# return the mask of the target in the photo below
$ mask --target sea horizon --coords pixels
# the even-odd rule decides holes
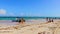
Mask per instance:
[[[7,16],[9,17],[5,16],[6,17],[1,16],[0,19],[1,20],[16,20],[16,18],[20,18],[29,19],[44,19],[49,18],[56,19],[60,19],[60,17],[19,17],[15,16],[17,17],[13,16]]]

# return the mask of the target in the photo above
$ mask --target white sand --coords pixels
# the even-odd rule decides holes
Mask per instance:
[[[24,24],[13,26],[1,25],[0,26],[1,26],[0,29],[0,34],[38,34],[39,33],[44,34],[42,33],[49,34],[60,34],[60,23],[57,21],[49,23],[44,23],[40,24],[42,23],[34,24]]]

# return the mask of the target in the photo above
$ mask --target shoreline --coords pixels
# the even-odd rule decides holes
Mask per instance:
[[[19,24],[13,26],[1,25],[0,26],[0,33],[3,34],[34,34],[43,33],[46,32],[44,33],[48,33],[52,34],[54,31],[54,34],[57,33],[55,34],[59,33],[56,31],[59,31],[60,24],[59,26],[60,22],[60,20],[55,20],[54,22],[46,23],[47,22],[39,23],[35,23],[37,24],[31,23]],[[2,27],[1,28],[1,26],[2,26]],[[53,31],[52,32],[52,30],[53,30]]]

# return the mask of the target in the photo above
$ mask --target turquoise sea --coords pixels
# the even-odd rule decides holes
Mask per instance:
[[[41,19],[46,19],[46,17],[0,17],[0,24],[12,25],[14,25],[18,23],[19,22],[13,22],[10,20],[16,20],[16,18],[24,18],[25,19],[27,23],[39,23],[40,19],[42,21],[46,21]],[[47,18],[59,19],[60,19],[60,17],[49,17]],[[36,20],[39,19],[38,22],[34,21],[35,20]],[[33,21],[30,20],[33,19]],[[8,22],[8,20],[9,20],[9,21]]]
[[[42,18],[44,17],[0,17],[0,24],[9,25],[14,25],[18,23],[19,22],[13,22],[10,20],[16,20],[16,18],[20,18],[18,19],[23,18],[24,18],[24,21],[25,19],[27,23],[31,23],[33,22],[29,20],[34,19],[32,20],[40,19],[44,19],[46,17]],[[34,21],[34,23],[35,23],[35,22]]]
[[[25,20],[34,19],[42,19],[43,17],[0,17],[0,20],[16,20],[16,18],[24,18]],[[44,18],[45,18],[46,17],[44,17]]]
[[[0,20],[16,20],[16,18],[24,18],[25,20],[34,19],[45,19],[47,17],[0,17]],[[47,18],[59,19],[60,19],[60,17],[49,17]]]

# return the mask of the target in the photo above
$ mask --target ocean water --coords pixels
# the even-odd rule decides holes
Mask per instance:
[[[26,23],[34,23],[32,24],[37,23],[42,23],[46,21],[46,17],[0,17],[0,24],[6,25],[4,24],[9,25],[15,25],[19,22],[12,22],[12,20],[16,20],[16,18],[24,18],[26,21]],[[54,17],[53,16],[53,18],[54,18]]]
[[[16,18],[19,18],[17,17],[0,17],[0,20],[16,20]],[[43,19],[43,16],[42,18],[40,17],[23,17],[25,20],[36,19]],[[22,17],[18,17],[20,18],[22,18]]]
[[[16,18],[23,18],[21,17],[0,17],[0,24],[6,24],[11,25],[12,24],[16,24],[18,22],[12,22],[12,20],[16,20]],[[27,23],[32,23],[34,21],[39,21],[40,19],[40,22],[42,18],[43,19],[45,18],[35,17],[23,17]]]
[[[17,18],[13,18],[11,17],[12,18],[4,17],[0,17],[0,20],[15,20]]]
[[[46,17],[0,17],[0,20],[16,20],[16,18],[24,18],[25,20],[36,19],[46,19]],[[59,19],[60,19],[60,17],[49,17],[47,18]]]

